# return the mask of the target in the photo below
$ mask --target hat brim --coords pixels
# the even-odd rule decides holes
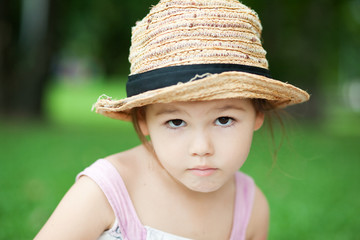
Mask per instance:
[[[274,108],[282,108],[307,101],[310,97],[308,93],[290,84],[266,77],[244,72],[225,72],[218,74],[212,74],[207,77],[197,80],[170,86],[159,89],[148,91],[134,96],[119,100],[113,100],[110,98],[99,98],[94,105],[96,112],[111,118],[128,121],[131,120],[130,110],[134,108],[157,103],[164,103],[190,101],[204,101],[235,98],[260,99],[271,101]]]

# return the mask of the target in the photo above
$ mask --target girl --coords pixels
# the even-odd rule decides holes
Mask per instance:
[[[77,176],[77,181],[65,196],[36,239],[122,239],[138,240],[231,239],[267,239],[269,211],[266,199],[250,177],[238,171],[246,160],[250,149],[253,133],[261,127],[264,120],[264,113],[269,110],[303,102],[309,99],[309,95],[300,89],[271,78],[268,69],[268,63],[260,41],[262,27],[256,13],[236,0],[161,0],[142,21],[138,22],[133,29],[130,53],[131,71],[127,85],[127,99],[113,100],[108,97],[101,97],[94,106],[97,112],[112,118],[132,121],[143,143],[141,146],[99,160]]]

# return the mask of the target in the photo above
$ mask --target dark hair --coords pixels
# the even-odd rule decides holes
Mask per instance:
[[[131,109],[130,114],[132,123],[135,130],[140,140],[144,145],[150,152],[153,152],[153,148],[150,142],[143,133],[139,124],[141,120],[145,120],[145,110],[146,106],[142,106],[144,107],[138,107]]]
[[[265,121],[268,128],[273,150],[272,152],[273,166],[274,167],[277,161],[278,153],[284,141],[285,134],[285,130],[284,123],[281,116],[281,111],[275,109],[274,104],[270,101],[263,99],[252,99],[252,103],[257,113],[261,113],[265,114]],[[140,140],[148,150],[152,153],[154,153],[154,151],[150,141],[147,138],[142,132],[140,127],[139,120],[145,120],[145,110],[146,106],[142,107],[138,107],[131,110],[130,114],[134,128]],[[281,128],[282,133],[281,136],[280,141],[278,145],[276,143],[274,131],[274,118],[277,120]]]
[[[265,114],[265,120],[264,124],[268,125],[267,126],[272,146],[272,161],[273,159],[272,167],[273,169],[276,164],[278,156],[278,153],[284,142],[286,136],[285,131],[285,125],[282,116],[284,112],[283,110],[276,109],[273,103],[270,101],[263,99],[252,99],[253,104],[255,109],[257,112],[261,112]],[[274,119],[278,121],[277,122],[281,130],[280,140],[278,144],[277,143],[275,138],[274,125]]]

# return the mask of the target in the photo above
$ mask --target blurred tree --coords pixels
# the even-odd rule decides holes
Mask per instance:
[[[127,59],[130,43],[131,27],[136,20],[143,17],[151,5],[155,4],[158,0],[135,0],[129,1],[107,0],[102,1],[94,0],[74,0],[70,1],[52,0],[0,0],[0,115],[5,116],[39,118],[43,117],[43,99],[45,87],[51,75],[51,68],[62,55],[90,58],[94,58],[101,63],[107,76],[122,73],[128,74],[129,65]]]
[[[57,15],[56,0],[38,0],[26,1],[2,0],[0,3],[0,114],[9,117],[41,117],[43,112],[43,104],[44,87],[49,78],[52,53],[53,53],[56,41],[55,35]]]
[[[265,0],[252,1],[248,0],[243,3],[248,4],[256,10],[260,17],[264,28],[263,32],[264,46],[268,53],[269,64],[273,77],[279,80],[292,83],[301,88],[308,90],[312,96],[311,101],[307,104],[298,105],[294,108],[306,108],[306,114],[312,118],[316,118],[321,117],[323,108],[320,106],[323,102],[322,91],[324,86],[336,84],[338,76],[339,33],[339,27],[342,21],[339,15],[339,6],[342,1],[316,0],[299,0],[295,1],[281,0],[275,0],[270,2]]]
[[[127,75],[129,71],[128,55],[130,46],[131,28],[136,21],[144,17],[149,10],[150,6],[156,4],[159,0],[134,0],[130,1],[108,0],[101,1],[95,0],[73,0],[69,3],[67,17],[63,22],[61,31],[65,34],[64,45],[62,53],[64,55],[87,57],[95,59],[98,63],[102,65],[105,75],[109,75],[122,74]]]
[[[339,29],[340,42],[339,61],[339,70],[338,89],[342,96],[343,103],[351,110],[360,113],[360,66],[359,68],[360,57],[360,0],[350,0],[342,3],[341,10],[341,16],[343,20],[343,25],[341,29]]]

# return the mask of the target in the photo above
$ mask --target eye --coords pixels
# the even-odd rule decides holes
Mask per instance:
[[[179,119],[175,119],[167,121],[167,125],[171,127],[172,128],[179,128],[185,126],[186,124],[183,120]]]
[[[215,124],[219,126],[230,126],[234,121],[234,119],[230,117],[220,117],[216,119]]]

